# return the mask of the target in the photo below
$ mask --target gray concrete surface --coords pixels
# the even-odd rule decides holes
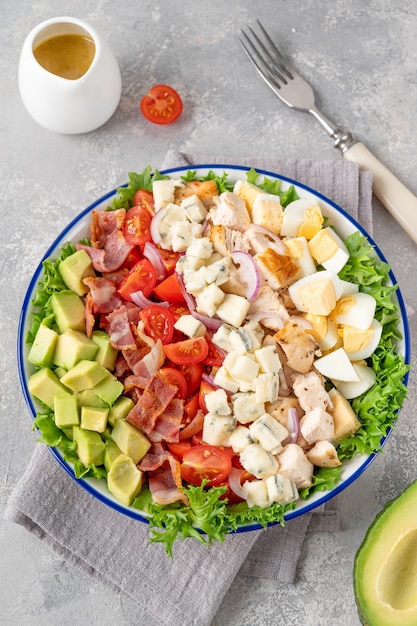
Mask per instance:
[[[93,200],[125,181],[127,171],[140,170],[149,163],[158,168],[168,147],[232,156],[265,154],[314,159],[340,159],[330,140],[311,117],[285,108],[257,77],[234,38],[238,29],[258,16],[317,88],[324,111],[359,137],[416,195],[417,77],[417,7],[414,0],[395,2],[387,0],[264,0],[256,5],[250,0],[195,2],[190,0],[150,2],[146,0],[74,0],[70,6],[62,0],[2,2],[0,28],[0,103],[1,286],[0,315],[1,410],[0,503],[3,510],[37,443],[30,431],[30,419],[20,391],[15,358],[16,331],[22,299],[31,276],[44,251],[64,226]],[[359,623],[353,595],[352,570],[354,555],[371,521],[387,500],[399,494],[417,475],[416,382],[411,374],[409,396],[394,433],[383,452],[358,481],[338,496],[342,525],[340,533],[312,535],[305,542],[295,584],[288,585],[238,576],[226,595],[212,626],[355,626]],[[122,70],[123,94],[117,113],[104,127],[83,136],[62,136],[43,130],[25,113],[17,86],[17,67],[21,46],[30,29],[43,19],[70,13],[89,22],[106,37],[116,54]],[[21,528],[6,522],[0,530],[0,624],[32,626],[78,625],[159,626],[147,614],[140,615],[134,603],[120,597],[61,559]],[[375,238],[390,261],[408,304],[417,309],[416,246],[382,207],[374,201]],[[142,95],[154,82],[174,85],[184,98],[184,113],[178,122],[165,128],[146,123],[137,108]],[[411,334],[415,337],[416,318],[411,321]]]

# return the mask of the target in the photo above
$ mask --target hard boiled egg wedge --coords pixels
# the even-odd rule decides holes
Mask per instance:
[[[327,227],[320,230],[309,242],[309,248],[312,256],[316,261],[318,265],[322,265],[326,269],[338,273],[344,266],[349,258],[349,253],[343,241],[335,232],[332,228]]]
[[[366,359],[372,355],[379,343],[382,332],[382,325],[375,318],[368,329],[363,330],[350,326],[344,326],[342,330],[343,346],[345,349],[350,360],[355,361]]]
[[[319,372],[328,379],[347,382],[359,382],[359,377],[354,368],[346,352],[343,348],[339,348],[315,360],[314,365]]]
[[[376,306],[376,300],[369,294],[362,292],[357,293],[344,296],[338,301],[336,307],[332,313],[332,317],[337,324],[352,326],[362,330],[367,330],[370,326],[374,317]]]
[[[316,204],[314,200],[304,198],[293,201],[287,205],[284,211],[281,229],[281,236],[286,237],[290,237],[305,236],[308,240],[315,235],[322,227],[323,219],[320,207]]]
[[[358,397],[370,389],[374,385],[376,378],[376,374],[374,370],[366,365],[360,364],[351,364],[358,378],[358,381],[342,381],[334,380],[332,381],[339,392],[348,400]]]
[[[303,277],[289,286],[289,294],[292,300],[299,311],[313,314],[314,315],[329,315],[335,307],[337,301],[341,296],[343,292],[341,281],[336,273],[326,270]]]

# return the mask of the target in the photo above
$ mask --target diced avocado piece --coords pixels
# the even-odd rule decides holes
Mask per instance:
[[[92,341],[96,343],[98,347],[98,351],[95,357],[95,360],[108,369],[113,370],[117,356],[118,350],[112,347],[110,343],[110,338],[109,334],[104,331],[100,330],[94,330],[92,333]]]
[[[112,432],[112,437],[123,453],[130,457],[136,465],[142,459],[150,448],[151,444],[142,432],[124,419],[119,419],[116,422]]]
[[[415,626],[417,622],[417,578],[416,555],[417,521],[417,481],[414,481],[401,495],[389,502],[377,516],[369,528],[361,545],[356,554],[354,565],[354,592],[361,624],[380,626]]]
[[[47,406],[53,410],[54,408],[54,396],[59,393],[67,391],[67,390],[50,368],[45,367],[39,370],[30,376],[28,383],[28,388],[31,394]]]
[[[77,393],[78,401],[81,406],[87,406],[104,408],[108,408],[106,403],[101,400],[94,392],[93,389],[86,389]]]
[[[73,426],[73,439],[77,445],[77,453],[82,464],[86,466],[90,464],[99,465],[103,465],[104,461],[105,445],[100,436],[97,432],[89,430],[85,430],[78,426]]]
[[[82,332],[74,329],[68,328],[58,338],[53,359],[54,364],[69,370],[73,367],[81,360],[94,360],[98,351],[98,346]]]
[[[75,392],[81,391],[85,389],[91,389],[107,376],[108,372],[106,369],[101,366],[95,361],[81,360],[61,378],[61,382],[70,389]]]
[[[124,454],[120,454],[113,462],[107,476],[107,485],[109,490],[120,502],[126,506],[130,506],[135,498],[141,490],[142,486],[142,480],[143,476],[142,471],[138,469],[132,459]]]
[[[108,426],[108,422],[107,425],[104,431],[101,433],[100,434],[103,441],[106,442],[109,440],[112,440],[111,433],[112,433],[112,429]]]
[[[113,405],[110,409],[108,419],[108,423],[113,427],[118,419],[124,419],[132,409],[135,405],[132,399],[126,396],[120,396]]]
[[[105,442],[104,465],[108,473],[112,465],[116,458],[122,454],[122,452],[115,442],[111,439]]]
[[[28,361],[38,367],[49,367],[52,365],[54,353],[55,351],[59,335],[53,330],[44,324],[41,324],[36,334],[35,338],[28,355]]]
[[[76,396],[68,392],[63,392],[55,395],[54,398],[54,403],[55,423],[60,428],[65,428],[79,425],[80,421],[78,401]]]
[[[114,403],[124,390],[123,384],[114,376],[109,372],[107,376],[102,379],[98,384],[94,386],[92,390],[102,401],[106,403],[110,408]]]
[[[108,408],[91,407],[83,406],[81,408],[81,414],[80,425],[82,429],[94,431],[101,433],[106,429],[107,423],[108,412],[109,412]]]
[[[56,367],[53,371],[58,378],[61,379],[67,372],[67,370],[65,368],[61,367]]]
[[[61,429],[62,431],[68,439],[72,441],[73,439],[73,428],[71,427],[67,427],[69,428],[63,428]]]
[[[59,265],[59,271],[66,286],[78,295],[81,296],[85,295],[88,291],[88,287],[82,282],[82,279],[89,276],[95,276],[92,260],[85,250],[82,249],[65,258]]]
[[[85,332],[86,327],[85,320],[85,308],[82,300],[77,294],[71,291],[62,291],[54,293],[51,297],[51,305],[56,322],[61,333],[69,328]]]

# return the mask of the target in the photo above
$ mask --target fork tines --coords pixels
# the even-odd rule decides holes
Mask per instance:
[[[241,32],[241,37],[238,36],[239,41],[247,55],[260,75],[268,84],[272,83],[275,88],[280,88],[280,83],[286,85],[288,81],[293,79],[295,73],[285,60],[259,20],[256,20],[261,33],[262,40],[250,26],[247,27],[249,34],[242,29]]]

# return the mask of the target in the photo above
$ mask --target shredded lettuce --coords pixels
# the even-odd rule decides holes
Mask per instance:
[[[133,503],[134,507],[145,512],[151,528],[151,543],[163,543],[167,554],[172,557],[174,544],[177,539],[191,537],[208,546],[214,541],[223,542],[227,534],[246,524],[256,523],[265,527],[272,522],[283,524],[285,512],[295,507],[294,503],[284,506],[275,504],[267,509],[257,507],[249,508],[245,502],[227,507],[227,499],[221,499],[227,487],[213,487],[205,490],[206,480],[199,486],[187,485],[182,490],[188,496],[189,506],[178,502],[168,505],[159,505],[153,501],[148,489],[145,487]]]
[[[285,207],[291,202],[292,202],[300,198],[292,184],[286,191],[281,190],[282,185],[281,181],[276,179],[271,179],[265,176],[259,181],[259,174],[252,167],[247,173],[247,181],[252,184],[256,185],[267,193],[279,196],[281,205]]]

